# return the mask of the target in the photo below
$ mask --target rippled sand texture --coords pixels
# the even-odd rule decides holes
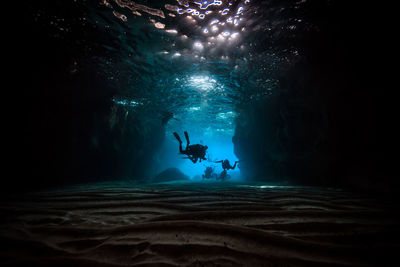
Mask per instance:
[[[113,185],[101,184],[69,188],[62,191],[55,191],[19,196],[1,202],[0,265],[51,266],[248,266],[324,266],[328,265],[375,266],[391,265],[399,248],[399,222],[396,217],[397,211],[390,207],[391,203],[385,203],[369,198],[351,195],[339,190],[303,187],[268,187],[257,184],[248,185],[231,183],[181,183],[175,184],[141,185]]]

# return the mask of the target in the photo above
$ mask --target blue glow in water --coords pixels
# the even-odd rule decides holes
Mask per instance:
[[[203,145],[207,145],[209,147],[207,151],[207,161],[198,162],[194,165],[189,159],[181,159],[181,161],[178,165],[178,168],[187,175],[192,178],[195,178],[196,175],[202,175],[204,171],[207,166],[214,166],[217,174],[221,173],[223,169],[222,168],[221,163],[214,163],[215,161],[227,159],[231,162],[232,166],[236,160],[238,160],[233,151],[233,145],[232,140],[228,136],[224,137],[212,137],[212,136],[200,138],[196,136],[190,138],[193,144],[198,143],[202,140]],[[232,177],[238,176],[239,172],[237,166],[236,169],[228,172]]]
[[[232,137],[234,134],[236,113],[232,104],[228,101],[223,101],[226,94],[230,92],[230,87],[219,80],[217,75],[213,75],[205,71],[201,72],[189,73],[180,77],[176,77],[176,80],[188,95],[180,108],[179,112],[175,112],[173,117],[166,126],[166,138],[165,143],[158,156],[159,162],[156,171],[162,171],[168,168],[177,168],[193,180],[201,179],[206,167],[214,167],[214,173],[218,175],[223,171],[221,163],[214,163],[217,161],[228,159],[232,165],[238,160],[234,153],[234,147],[232,141]],[[188,132],[191,145],[200,144],[208,146],[206,158],[209,160],[194,163],[188,159],[186,155],[179,154],[179,143],[173,135],[173,132],[177,132],[182,140],[182,148],[186,149],[186,143],[184,131]],[[229,170],[228,173],[232,180],[237,180],[240,176],[239,166],[237,165],[235,170]]]
[[[167,136],[167,140],[161,155],[161,158],[165,159],[162,167],[164,169],[173,167],[177,168],[192,179],[194,180],[201,179],[201,175],[204,174],[204,171],[208,166],[215,167],[214,172],[219,175],[223,170],[221,163],[214,163],[215,161],[227,159],[230,161],[231,165],[238,159],[233,151],[234,149],[232,141],[232,136],[227,135],[209,134],[203,136],[191,135],[188,129],[191,144],[197,144],[199,143],[208,146],[207,155],[207,161],[198,162],[194,164],[193,162],[185,158],[185,156],[178,153],[179,151],[178,146],[179,144],[172,134]],[[229,170],[228,173],[231,177],[232,180],[236,180],[240,179],[240,171],[237,165],[235,170]],[[187,147],[182,130],[179,134],[181,136],[183,143],[183,148]]]

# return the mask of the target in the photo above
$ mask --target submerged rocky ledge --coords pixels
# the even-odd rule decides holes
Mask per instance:
[[[191,266],[378,266],[386,265],[395,258],[395,253],[399,247],[399,226],[398,213],[392,203],[378,202],[373,198],[351,194],[338,189],[306,187],[270,186],[264,184],[220,183],[211,182],[199,183],[181,182],[143,185],[115,184],[97,184],[69,187],[64,190],[41,192],[3,200],[0,208],[1,220],[0,243],[2,247],[0,254],[1,266],[70,266]]]

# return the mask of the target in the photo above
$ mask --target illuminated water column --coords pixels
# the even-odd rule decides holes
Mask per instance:
[[[218,98],[224,92],[224,85],[220,84],[217,79],[211,75],[203,74],[196,74],[182,79],[182,85],[189,91],[190,95],[189,99],[181,112],[175,116],[175,120],[171,120],[167,127],[167,140],[174,143],[176,148],[173,148],[171,164],[178,168],[187,175],[195,179],[195,176],[201,176],[207,166],[215,167],[215,172],[218,174],[223,170],[221,164],[214,163],[214,161],[228,159],[233,164],[237,159],[233,151],[232,137],[234,133],[234,122],[236,115],[232,106],[221,103]],[[183,133],[184,131],[188,131],[191,144],[202,144],[208,146],[207,160],[194,164],[183,155],[178,155],[178,143],[171,133],[176,132],[181,136],[184,148],[186,144]],[[237,168],[228,172],[234,178],[239,176],[239,169]]]

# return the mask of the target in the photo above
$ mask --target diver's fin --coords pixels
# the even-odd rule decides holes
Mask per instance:
[[[182,141],[179,136],[175,131],[173,134],[180,144],[181,142],[182,144]]]
[[[187,131],[184,132],[184,133],[188,146],[190,143],[189,137]]]

